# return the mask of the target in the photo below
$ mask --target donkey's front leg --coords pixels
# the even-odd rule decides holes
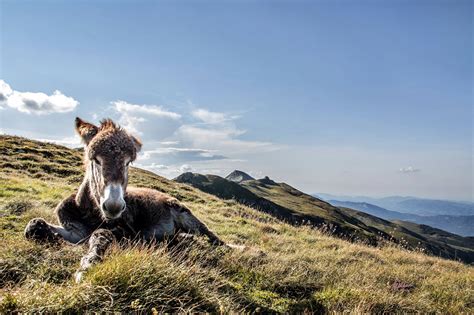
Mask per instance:
[[[61,225],[56,225],[48,223],[42,218],[37,218],[30,220],[25,229],[24,234],[26,238],[37,241],[44,242],[57,242],[62,239],[66,241],[74,244],[79,242],[90,234],[93,229],[87,227],[85,224],[81,223],[79,218],[81,211],[75,202],[74,195],[72,195],[65,199],[56,207],[55,211],[58,217],[58,219]]]
[[[80,263],[80,267],[75,274],[75,278],[76,282],[80,282],[82,279],[85,272],[89,269],[95,264],[102,261],[104,257],[106,250],[108,249],[115,239],[115,237],[110,230],[102,229],[98,229],[91,234],[89,241],[89,249],[87,255],[83,256]]]
[[[61,235],[59,234],[58,229],[61,228],[48,223],[42,218],[35,218],[30,220],[26,227],[25,226],[24,234],[26,238],[34,241],[41,242],[56,243],[63,239]]]

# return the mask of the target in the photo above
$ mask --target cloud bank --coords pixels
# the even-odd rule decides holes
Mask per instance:
[[[182,116],[180,114],[167,110],[160,106],[154,105],[144,105],[132,104],[121,100],[111,102],[111,103],[115,111],[119,116],[118,122],[129,131],[138,135],[150,137],[151,136],[155,138],[159,135],[166,136],[168,128],[174,129],[179,120]]]
[[[50,95],[40,92],[20,92],[12,89],[9,84],[2,80],[0,80],[0,108],[4,108],[7,107],[15,109],[21,112],[29,114],[44,115],[54,113],[64,113],[73,111],[80,103],[74,99],[63,94],[58,90],[55,91]]]

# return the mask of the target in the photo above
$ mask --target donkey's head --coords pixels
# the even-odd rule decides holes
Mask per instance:
[[[128,133],[109,119],[103,120],[99,127],[84,121],[77,117],[75,121],[76,130],[85,144],[85,161],[89,178],[91,193],[93,197],[99,205],[102,215],[106,219],[114,219],[119,217],[126,208],[124,196],[128,181],[128,168],[130,163],[136,158],[137,154],[141,147],[141,142],[136,138]]]

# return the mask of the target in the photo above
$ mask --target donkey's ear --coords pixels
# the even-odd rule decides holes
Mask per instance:
[[[75,127],[76,131],[79,135],[84,143],[87,145],[97,133],[98,131],[98,127],[90,123],[84,121],[78,117],[76,117],[75,122]]]
[[[141,150],[142,146],[142,142],[137,138],[135,136],[131,136],[134,146],[136,150],[136,152],[139,152]]]

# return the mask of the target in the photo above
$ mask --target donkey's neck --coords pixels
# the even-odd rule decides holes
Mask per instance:
[[[98,208],[100,203],[99,186],[98,188],[99,182],[97,176],[94,176],[95,171],[92,164],[90,162],[86,164],[86,172],[83,180],[79,188],[78,192],[76,196],[76,203],[82,208],[88,209],[93,208]]]

